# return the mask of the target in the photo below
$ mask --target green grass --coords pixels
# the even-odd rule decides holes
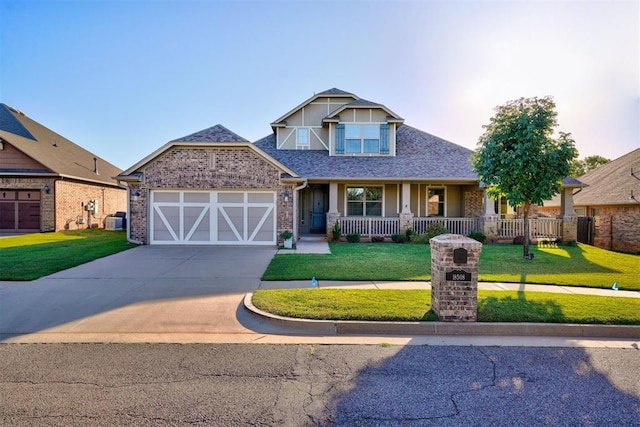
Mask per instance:
[[[135,247],[126,241],[126,235],[124,231],[106,231],[102,229],[86,229],[84,230],[28,234],[0,239],[0,280],[32,280],[94,260],[112,254]]]
[[[492,282],[535,283],[610,288],[615,281],[621,289],[640,290],[640,256],[613,252],[581,244],[577,246],[561,246],[557,248],[538,248],[532,245],[533,260],[522,260],[522,246],[510,245],[484,245],[481,254],[478,280]],[[314,276],[319,280],[430,281],[430,245],[365,243],[359,244],[331,244],[331,254],[323,255],[298,254],[275,255],[263,276],[263,280],[307,280]]]
[[[431,292],[426,290],[391,290],[333,289],[289,289],[285,290],[257,290],[253,296],[253,302],[256,307],[267,312],[288,317],[329,320],[395,321],[433,321],[437,319],[431,308]],[[507,291],[478,291],[478,322],[532,322],[555,323],[609,324],[640,324],[640,298],[609,297],[586,295]]]

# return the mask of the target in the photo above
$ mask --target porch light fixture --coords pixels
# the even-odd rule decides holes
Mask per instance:
[[[138,190],[133,194],[132,199],[134,201],[138,201],[140,199],[141,195],[140,191]]]
[[[49,183],[45,183],[43,188],[45,193],[46,194],[50,194],[50,188],[48,184]]]
[[[285,193],[283,195],[284,201],[287,202],[289,201],[289,193],[285,191]]]

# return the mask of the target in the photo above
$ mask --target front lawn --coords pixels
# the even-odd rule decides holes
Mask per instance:
[[[0,238],[0,280],[32,280],[134,247],[136,246],[127,242],[125,231],[108,231],[101,229],[83,229],[83,230],[48,233],[38,233]]]
[[[618,253],[580,244],[576,246],[560,246],[556,248],[539,248],[532,246],[533,260],[522,260],[522,246],[510,245],[483,245],[479,269],[479,280],[490,282],[534,283],[609,288],[617,281],[620,289],[631,290],[640,290],[640,256]],[[315,276],[318,280],[367,281],[430,281],[430,246],[414,244],[370,243],[351,244],[343,243],[330,243],[331,254],[322,255],[308,254],[281,254],[274,257],[263,276],[262,280],[308,280]]]
[[[433,321],[437,319],[431,308],[431,292],[426,290],[301,289],[287,289],[285,290],[257,290],[253,296],[253,304],[261,310],[281,316],[299,318],[329,320],[391,321]],[[505,291],[478,291],[478,322],[532,322],[555,323],[605,324],[640,324],[640,298],[610,297],[570,294]]]

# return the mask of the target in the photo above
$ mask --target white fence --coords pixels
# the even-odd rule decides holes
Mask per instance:
[[[424,234],[431,225],[436,224],[449,230],[450,233],[462,235],[468,235],[473,230],[480,230],[480,225],[479,218],[454,218],[432,217],[419,217],[413,219],[413,229],[416,234]]]
[[[534,239],[543,238],[561,238],[562,234],[562,219],[546,218],[538,218],[536,219],[529,219],[529,237]],[[502,219],[498,221],[498,234],[499,238],[512,238],[524,235],[524,221],[521,219]]]
[[[342,235],[357,233],[363,236],[389,236],[399,233],[399,218],[395,217],[366,217],[358,216],[356,217],[340,217],[339,220]]]
[[[342,235],[357,233],[363,236],[389,236],[399,233],[399,217],[365,217],[357,216],[355,217],[340,217],[338,220],[340,224]],[[413,219],[412,227],[413,231],[419,234],[425,233],[431,224],[436,224],[447,229],[454,234],[468,235],[470,231],[479,229],[480,225],[478,218],[454,218],[432,217],[421,217]]]

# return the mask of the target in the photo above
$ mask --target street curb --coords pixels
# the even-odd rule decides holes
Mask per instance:
[[[252,302],[253,293],[247,293],[243,299],[244,308],[258,316],[268,323],[283,327],[288,327],[311,332],[335,335],[437,335],[458,336],[536,336],[590,338],[613,338],[640,339],[640,326],[630,325],[555,324],[531,323],[448,322],[400,322],[316,320],[292,318],[275,315],[261,310],[254,306]]]

